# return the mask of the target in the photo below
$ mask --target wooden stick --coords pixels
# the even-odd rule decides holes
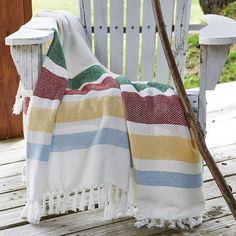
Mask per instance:
[[[197,120],[194,114],[193,109],[188,98],[182,82],[180,74],[174,57],[168,37],[166,32],[165,25],[161,9],[160,0],[152,0],[152,5],[155,19],[162,45],[169,67],[172,76],[181,102],[190,128],[191,128],[197,144],[199,150],[210,171],[218,186],[235,220],[236,220],[236,203],[235,199],[226,182],[222,174],[218,168],[213,158],[206,145],[205,141],[205,137],[204,133],[200,124]]]

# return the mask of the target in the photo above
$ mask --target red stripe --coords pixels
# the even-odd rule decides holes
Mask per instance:
[[[49,71],[45,68],[43,67],[40,72],[38,81],[37,81],[35,90],[34,91],[33,95],[43,98],[45,98],[53,100],[57,99],[61,100],[64,94],[65,90],[67,86],[67,80],[63,77],[58,76],[53,73]]]
[[[27,114],[28,109],[30,101],[30,97],[24,97],[23,102],[23,110],[24,114]]]
[[[101,83],[95,84],[88,84],[84,85],[82,89],[78,90],[67,90],[66,89],[65,94],[69,95],[78,94],[82,94],[80,95],[86,94],[92,90],[99,91],[105,90],[111,88],[119,88],[119,86],[115,80],[111,77],[106,77]]]
[[[178,96],[175,95],[171,96],[158,95],[154,96],[149,96],[143,97],[136,93],[130,92],[123,92],[122,95],[125,105],[126,120],[138,123],[153,124],[171,124],[187,126],[187,122],[180,102]]]

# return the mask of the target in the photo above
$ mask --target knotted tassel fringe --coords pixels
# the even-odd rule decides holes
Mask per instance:
[[[55,192],[44,195],[42,203],[36,202],[28,202],[24,208],[21,214],[21,218],[25,219],[29,222],[33,224],[38,224],[42,215],[48,215],[64,213],[70,210],[76,211],[78,208],[81,212],[87,209],[94,209],[96,203],[99,208],[105,207],[104,212],[104,218],[108,219],[112,219],[116,218],[120,216],[125,216],[127,209],[127,193],[124,191],[112,185],[107,184],[97,187],[91,187],[90,192],[89,189],[81,191],[72,190],[71,194],[67,193],[55,193]]]
[[[189,218],[174,220],[160,219],[156,219],[146,218],[140,219],[133,225],[137,228],[140,228],[144,226],[146,226],[151,229],[154,228],[164,229],[181,230],[191,230],[202,223],[202,217],[189,217]]]
[[[118,188],[113,185],[106,184],[102,186],[96,187],[91,187],[90,192],[89,189],[81,191],[72,191],[72,194],[66,193],[55,193],[45,194],[42,203],[36,202],[28,202],[24,208],[21,214],[21,218],[25,219],[29,222],[33,224],[38,224],[42,215],[47,215],[64,213],[70,210],[76,211],[79,207],[79,210],[83,211],[87,209],[94,209],[96,204],[98,204],[98,207],[104,207],[104,219],[113,219],[130,215],[132,213],[137,220],[134,226],[138,228],[145,226],[149,228],[158,228],[162,229],[166,228],[171,229],[190,230],[202,223],[202,217],[191,217],[183,219],[170,220],[164,219],[146,218],[138,217],[138,209],[137,205],[133,202],[128,202],[128,193]]]

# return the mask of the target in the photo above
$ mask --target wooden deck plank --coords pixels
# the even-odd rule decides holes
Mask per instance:
[[[236,230],[236,223],[232,216],[228,216],[222,218],[213,220],[205,223],[204,226],[204,230],[201,230],[201,229],[194,234],[192,235],[198,236],[196,235],[209,236],[217,236],[215,235],[222,236],[235,236]]]
[[[48,235],[46,236],[55,235],[98,235],[127,235],[128,231],[129,235],[158,235],[159,232],[162,235],[179,235],[179,233],[174,233],[173,231],[164,233],[158,230],[151,230],[144,228],[138,230],[133,227],[135,220],[133,219],[120,219],[120,222],[114,221],[102,221],[102,214],[101,210],[95,210],[81,213],[77,213],[43,221],[41,222],[40,226],[33,226],[29,224],[2,231],[5,235],[13,235],[16,231],[18,235],[28,235],[30,232],[30,235]],[[229,211],[222,197],[209,201],[208,200],[207,209],[207,216],[204,220],[204,224],[190,233],[186,232],[180,234],[183,235],[208,235],[210,229],[212,232],[217,231],[223,233],[227,228],[227,234],[229,229],[229,233],[236,229],[235,221],[231,215],[229,217]]]
[[[236,173],[236,159],[231,159],[226,161],[218,163],[217,164],[217,165],[222,173],[224,177],[231,176],[231,175],[235,175]],[[213,178],[208,168],[206,166],[204,169],[204,180],[208,180],[207,181],[214,179]]]
[[[233,83],[228,83],[217,85],[215,91],[207,91],[207,99],[208,103],[207,108],[207,136],[206,140],[209,147],[220,147],[224,145],[236,143],[236,138],[235,134],[236,130],[236,93],[235,95],[236,82],[231,82]]]
[[[0,212],[0,229],[11,228],[11,229],[1,231],[4,232],[9,233],[9,232],[13,233],[14,231],[20,233],[17,235],[26,235],[31,229],[37,233],[42,233],[46,232],[53,231],[52,227],[55,225],[57,234],[53,235],[59,235],[69,233],[78,230],[82,230],[81,226],[82,227],[86,226],[76,224],[73,226],[71,222],[81,222],[81,216],[86,218],[88,214],[91,219],[87,222],[94,222],[96,225],[89,225],[90,228],[97,227],[99,223],[100,227],[105,224],[110,224],[110,221],[103,221],[101,210],[97,210],[84,212],[80,212],[62,216],[52,219],[48,219],[44,220],[40,223],[40,227],[36,226],[35,227],[28,224],[26,225],[25,221],[19,219],[19,214],[22,209],[22,208],[11,209],[6,211]],[[204,216],[204,222],[215,218],[221,218],[230,214],[229,210],[223,198],[224,197],[219,197],[206,201],[206,212]],[[64,227],[59,226],[64,224]],[[23,225],[25,226],[17,226],[19,225]],[[116,222],[115,220],[111,222]]]
[[[219,147],[223,145],[231,144],[236,143],[236,135],[235,137],[236,129],[236,109],[233,109],[232,113],[230,114],[229,115],[229,111],[225,111],[225,115],[222,111],[222,114],[214,114],[212,117],[212,124],[207,126],[207,131],[208,133],[206,141],[208,146],[211,147]]]
[[[12,207],[16,207],[23,206],[25,202],[26,195],[26,191],[25,184],[21,181],[21,177],[19,174],[18,176],[14,176],[1,179],[0,178],[0,193],[1,191],[0,198],[1,202],[6,202],[6,204],[4,204],[0,205],[0,211],[3,211],[4,209],[8,209]],[[209,179],[206,180],[208,181],[204,184],[205,198],[208,199],[215,198],[221,196],[221,194],[214,180],[209,181]],[[236,174],[227,178],[226,179],[227,183],[232,187],[234,193],[236,190]],[[223,163],[227,164],[227,161]],[[3,187],[2,189],[1,187],[2,185]]]
[[[0,201],[2,202],[6,202],[6,204],[4,204],[0,205],[0,211],[11,208],[12,207],[18,207],[24,205],[26,196],[26,189],[24,184],[22,181],[18,181],[21,182],[21,185],[17,186],[17,182],[15,186],[13,181],[12,186],[16,188],[18,187],[20,189],[16,189],[12,192],[12,188],[6,188],[4,189],[9,191],[7,191],[0,194]],[[216,181],[209,181],[204,184],[205,198],[208,199],[216,198],[220,196],[221,196],[221,194],[215,182]],[[236,175],[225,178],[227,182],[232,188],[234,193],[236,192]],[[14,182],[15,177],[11,177]],[[19,187],[22,186],[22,188]]]
[[[218,197],[222,195],[215,181],[213,179],[212,181],[206,182],[204,184],[204,191],[205,199],[207,200],[212,199]],[[236,193],[236,175],[225,178],[225,179],[228,185],[230,185],[232,189],[233,193]]]
[[[0,194],[8,192],[16,191],[21,190],[26,188],[26,186],[24,182],[22,181],[22,177],[21,175],[18,175],[9,177],[1,178],[0,181]],[[0,198],[1,200],[1,196]]]
[[[26,200],[27,193],[25,188],[24,190],[22,190],[6,193],[0,195],[0,199],[3,204],[0,205],[0,212],[5,210],[17,207],[22,206],[25,204]]]
[[[27,222],[20,219],[20,214],[23,208],[24,207],[17,207],[19,208],[14,208],[0,212],[0,232],[4,229],[13,227],[24,224],[27,224]]]
[[[9,150],[12,150],[20,148],[24,148],[25,146],[25,140],[22,138],[15,138],[17,139],[13,139],[1,140],[0,143],[0,154],[1,156],[1,152]]]
[[[182,235],[187,236],[191,235],[198,236],[203,235],[210,236],[217,235],[224,236],[222,235],[228,236],[233,235],[235,236],[236,223],[230,215],[221,219],[216,219],[206,222],[199,227],[194,230],[190,232],[172,231],[162,232],[164,231],[143,228],[141,229],[134,229],[133,225],[135,221],[131,220],[104,226],[84,231],[79,231],[75,233],[65,235],[76,236],[79,232],[79,236],[84,236],[93,235],[100,236],[104,235],[111,236],[115,235],[124,236],[136,236],[157,235],[161,235],[163,236],[168,235],[177,236]]]
[[[26,224],[26,222],[19,219],[19,214],[22,209],[22,207],[18,207],[23,205],[25,201],[24,197],[21,197],[26,194],[26,190],[22,190],[18,192],[14,198],[15,191],[6,195],[2,198],[3,196],[0,195],[0,201],[3,202],[2,200],[5,199],[4,202],[8,199],[8,200],[12,197],[11,201],[8,201],[11,203],[8,203],[4,209],[6,209],[9,207],[16,207],[15,209],[11,209],[4,211],[0,212],[0,222],[3,224],[0,224],[0,228],[9,227],[16,225]],[[214,182],[215,181],[209,181],[213,179],[209,173],[204,177],[210,182],[205,183],[205,191],[206,199],[210,199],[219,197],[220,193]],[[228,166],[230,167],[225,169],[225,173],[227,173],[228,169],[232,169],[230,163],[229,165],[227,164],[232,162],[233,161],[227,159],[224,161],[227,156],[225,156],[223,152],[219,154],[223,154],[223,155],[218,158],[218,160],[220,163],[223,167]],[[20,172],[21,170],[18,165],[20,163],[11,163],[3,166],[5,167],[9,167],[6,169],[13,170],[14,170],[16,166],[19,170],[14,173]],[[235,175],[234,175],[227,178],[227,182],[232,185],[232,186],[235,192],[236,186]],[[19,183],[20,181],[21,175],[19,175],[13,176],[0,179],[0,181],[3,180],[12,179],[12,180],[14,184],[14,178],[18,179]],[[9,184],[9,188],[4,189],[11,191],[12,188],[11,188]],[[7,171],[6,170],[7,176],[9,176],[9,172]],[[17,183],[15,187],[17,191]],[[224,164],[222,165],[222,159]],[[16,197],[20,196],[20,198]],[[207,171],[206,169],[205,174]],[[4,183],[4,181],[1,182]],[[232,172],[233,173],[236,171]],[[82,213],[77,213],[80,214]]]
[[[214,153],[219,155],[222,156],[232,159],[232,158],[236,158],[236,144],[231,144],[223,146],[222,146],[212,149],[213,154],[214,156]]]
[[[118,222],[126,220],[128,218],[122,218],[118,220],[114,221],[103,221],[103,212],[100,208],[95,210],[91,210],[89,211],[76,213],[68,215],[64,215],[60,217],[45,220],[40,222],[40,225],[32,225],[28,224],[9,229],[1,230],[4,236],[10,235],[14,235],[15,232],[17,232],[17,236],[30,235],[34,236],[35,235],[61,235],[76,231],[77,229],[84,230],[104,225],[111,224],[114,222]]]
[[[0,179],[3,178],[19,175],[21,175],[21,172],[23,167],[25,163],[25,161],[20,161],[22,162],[18,162],[5,165],[0,166]]]
[[[26,155],[26,151],[24,146],[23,148],[20,148],[3,151],[0,151],[0,165],[3,165],[16,162],[25,160]]]
[[[104,235],[111,236],[117,235],[122,236],[137,236],[158,235],[166,236],[167,235],[178,236],[182,235],[187,236],[192,235],[197,236],[204,235],[209,236],[218,235],[222,236],[224,235],[231,236],[235,236],[236,224],[232,217],[225,217],[223,218],[210,221],[206,222],[201,226],[190,232],[172,231],[165,232],[158,230],[148,229],[144,228],[140,229],[134,229],[133,225],[135,221],[131,220],[104,226],[84,231],[79,231],[75,233],[69,234],[64,234],[62,235],[79,236],[84,236],[93,235],[100,236]],[[227,234],[226,232],[227,229]]]
[[[0,194],[0,202],[7,202],[7,204],[3,204],[2,209],[0,205],[0,210],[8,209],[11,207],[16,207],[23,206],[25,202],[26,190],[22,181],[21,183],[21,175],[17,175],[17,176],[6,177],[2,179],[0,179],[0,187],[1,187],[1,183],[5,185],[3,189],[4,189],[5,194]],[[209,174],[205,176],[208,182],[204,184],[205,191],[205,195],[206,199],[210,199],[215,198],[221,196],[221,194],[218,189],[210,174],[208,173]],[[236,189],[236,175],[232,175],[234,176],[230,176],[225,180],[232,186],[234,193]],[[17,224],[21,222],[17,217],[15,217],[16,221],[10,223],[15,223]],[[227,163],[231,162],[231,160],[229,160],[222,163],[220,164],[225,164],[222,166],[228,165]],[[20,183],[22,184],[17,186],[17,182],[13,181],[18,179],[19,184]],[[0,218],[2,218],[3,214],[4,213],[0,212]],[[9,214],[11,215],[12,213],[10,210]],[[10,167],[14,164],[9,164]],[[7,185],[3,183],[6,181]],[[23,185],[23,188],[19,187]],[[16,191],[19,190],[21,191]],[[3,221],[4,223],[4,218]]]

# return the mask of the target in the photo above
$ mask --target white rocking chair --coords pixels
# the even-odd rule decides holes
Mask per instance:
[[[137,80],[137,78],[142,81],[153,80],[164,83],[171,83],[168,65],[167,65],[159,38],[157,33],[151,5],[151,0],[112,0],[79,0],[78,3],[79,14],[89,39],[93,47],[95,54],[102,64],[115,73],[125,74],[129,80]],[[201,125],[205,130],[206,118],[206,90],[214,90],[221,73],[230,49],[230,45],[236,42],[236,22],[226,17],[214,15],[207,15],[207,26],[200,30],[200,45],[201,49],[200,74],[200,90],[196,92],[188,92],[188,95]],[[11,53],[22,83],[25,90],[33,90],[38,77],[38,73],[41,67],[43,59],[43,51],[44,45],[53,38],[53,31],[47,30],[42,30],[44,25],[55,24],[54,19],[43,17],[35,17],[16,32],[6,38],[6,44],[11,46]],[[202,27],[189,26],[191,0],[161,0],[167,31],[172,43],[175,58],[183,79],[184,78],[187,42],[189,29],[197,31]]]

